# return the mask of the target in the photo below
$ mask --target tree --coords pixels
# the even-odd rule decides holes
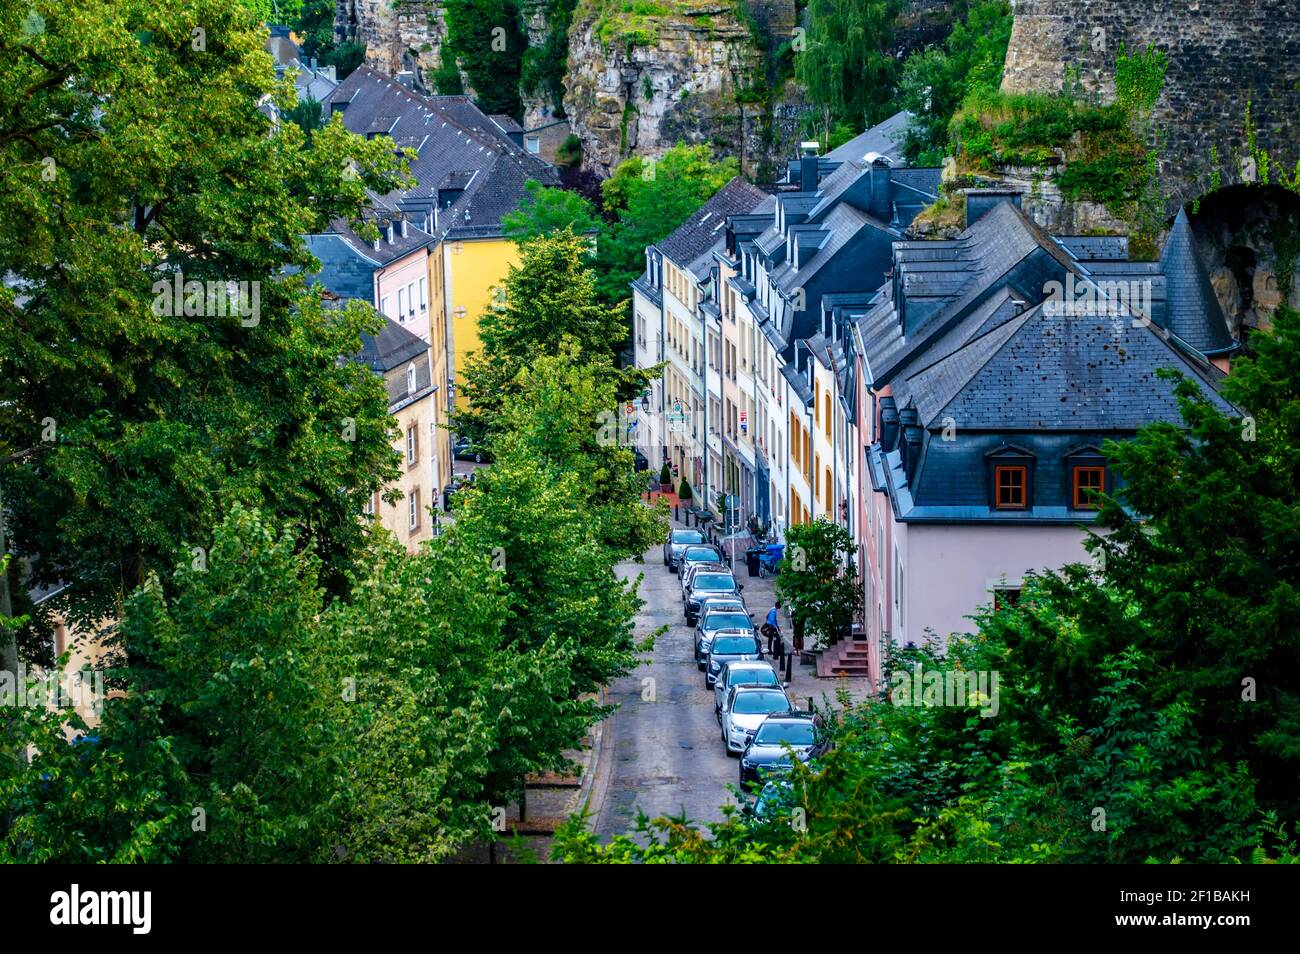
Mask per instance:
[[[902,5],[898,0],[811,0],[808,6],[807,48],[795,56],[795,75],[813,102],[822,109],[825,139],[836,122],[845,122],[857,129],[873,125],[892,113],[896,64],[889,52],[893,37],[894,24]]]
[[[986,91],[995,92],[999,87],[1012,24],[1011,7],[1005,0],[981,0],[970,7],[965,20],[956,22],[942,49],[937,47],[915,52],[904,62],[899,83],[899,98],[903,106],[916,116],[905,146],[909,159],[936,166],[947,151],[949,122],[971,92]]]
[[[482,349],[468,358],[463,388],[470,408],[457,414],[456,431],[469,434],[491,447],[493,432],[500,429],[499,415],[514,395],[514,382],[521,369],[545,354],[557,355],[566,341],[607,374],[614,375],[613,348],[626,336],[622,311],[596,301],[594,276],[586,264],[588,242],[565,228],[551,235],[536,238],[523,246],[519,266],[511,266],[497,299],[480,320],[479,331]]]
[[[504,114],[519,118],[523,115],[520,86],[524,52],[529,48],[527,34],[521,27],[520,10],[515,0],[448,0],[445,9],[447,35],[442,51],[444,62],[457,64],[473,89],[475,103],[487,114]]]
[[[518,208],[502,217],[502,229],[517,243],[523,245],[536,238],[567,229],[580,237],[598,231],[602,223],[599,215],[592,203],[578,193],[565,189],[543,186],[534,179],[526,183],[527,197]]]
[[[792,526],[787,530],[784,556],[778,568],[777,595],[791,603],[791,612],[797,622],[801,621],[816,645],[825,645],[848,633],[859,601],[859,581],[852,564],[854,549],[852,537],[846,529],[821,517],[810,523]]]
[[[272,129],[257,105],[267,95],[285,110],[295,102],[291,84],[276,81],[262,48],[266,33],[244,8],[212,0],[128,0],[108,6],[80,2],[38,5],[42,25],[24,28],[27,7],[0,13],[0,154],[13,174],[0,197],[1,269],[14,280],[0,291],[0,306],[8,331],[0,343],[0,449],[7,453],[39,444],[43,451],[0,469],[16,552],[36,558],[35,582],[76,581],[77,616],[90,620],[120,613],[122,600],[154,570],[166,571],[181,547],[210,547],[210,530],[237,500],[294,523],[300,544],[321,556],[326,585],[339,592],[369,543],[355,516],[366,497],[396,474],[385,391],[369,370],[337,358],[360,351],[360,332],[378,327],[365,306],[326,311],[295,270],[315,270],[300,236],[363,209],[368,187],[384,191],[405,180],[390,149],[347,132],[337,120],[316,132],[309,151],[301,128],[289,122]],[[232,306],[225,297],[232,287],[243,290]]]

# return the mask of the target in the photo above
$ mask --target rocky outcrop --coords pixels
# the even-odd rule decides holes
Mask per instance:
[[[656,156],[678,142],[713,145],[719,153],[738,157],[750,175],[799,133],[800,105],[775,97],[782,109],[771,106],[769,98],[752,95],[767,77],[766,38],[791,36],[795,21],[794,0],[754,0],[752,22],[743,22],[731,0],[698,0],[638,8],[657,12],[642,17],[619,14],[622,8],[591,0],[578,7],[569,35],[569,72],[564,106],[583,145],[586,164],[602,175],[631,154]]]
[[[341,38],[356,39],[366,44],[366,64],[392,76],[407,71],[413,73],[417,84],[423,88],[432,88],[431,76],[441,65],[442,43],[446,36],[445,9],[437,0],[336,0],[335,15],[335,34]]]

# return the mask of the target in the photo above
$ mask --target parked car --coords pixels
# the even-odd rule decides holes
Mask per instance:
[[[757,822],[769,822],[789,815],[794,808],[798,807],[798,800],[793,783],[787,778],[778,778],[766,783],[752,802],[745,802],[742,806],[742,813]]]
[[[783,688],[738,685],[729,690],[728,698],[723,708],[721,723],[721,735],[728,754],[740,756],[765,719],[771,714],[789,712],[792,708],[791,702]]]
[[[702,605],[697,620],[695,634],[695,659],[700,669],[704,669],[704,662],[712,646],[715,634],[720,631],[743,632],[747,630],[754,631],[753,620],[743,607],[739,609],[723,609],[711,601]]]
[[[712,688],[723,666],[733,661],[762,660],[764,656],[759,637],[752,630],[737,632],[720,631],[715,637],[706,661],[705,676],[706,688]]]
[[[722,709],[726,702],[727,694],[731,688],[740,685],[785,688],[789,686],[782,682],[780,676],[769,662],[764,660],[730,662],[722,668],[714,684],[715,701],[715,711],[720,721]]]
[[[675,529],[670,531],[663,547],[663,555],[664,565],[677,572],[678,562],[687,546],[706,544],[706,537],[702,531],[690,529],[686,530]]]
[[[475,462],[490,462],[492,458],[490,453],[482,446],[473,442],[466,436],[459,436],[452,445],[452,452],[455,459],[462,460],[471,460]]]
[[[680,586],[682,598],[684,600],[696,573],[702,570],[714,572],[730,572],[730,568],[725,563],[719,562],[696,562],[686,567],[683,571]]]
[[[722,553],[715,546],[704,544],[692,544],[684,548],[678,559],[677,572],[684,579],[687,571],[691,566],[701,563],[715,563],[726,564]]]
[[[742,788],[761,779],[761,775],[778,774],[790,770],[792,756],[806,763],[828,751],[830,744],[820,719],[813,713],[791,711],[767,716],[757,730],[741,756],[739,775]]]
[[[738,597],[743,587],[728,570],[710,570],[695,573],[692,578],[685,597],[685,620],[688,625],[694,625],[701,605],[705,596],[729,595]]]

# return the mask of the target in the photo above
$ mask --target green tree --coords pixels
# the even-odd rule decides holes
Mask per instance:
[[[814,644],[823,646],[847,633],[860,598],[858,578],[853,566],[854,545],[852,537],[846,529],[822,517],[810,523],[791,526],[787,531],[784,555],[779,567],[776,589],[778,596],[790,603],[790,611],[797,622],[801,621]]]
[[[445,9],[447,35],[442,54],[445,62],[458,64],[472,87],[476,104],[487,114],[504,114],[519,118],[523,115],[520,87],[524,52],[528,49],[527,33],[521,28],[520,11],[516,0],[448,0]]]
[[[807,9],[808,23],[806,49],[795,53],[795,76],[822,112],[823,138],[827,138],[836,122],[845,122],[857,129],[872,125],[892,114],[896,64],[889,51],[893,40],[894,25],[901,7],[899,0],[810,0]]]
[[[965,19],[956,22],[942,48],[934,47],[912,53],[903,64],[899,85],[899,100],[916,118],[907,138],[906,149],[909,159],[929,165],[938,165],[947,150],[949,123],[964,100],[972,92],[995,92],[999,89],[1012,23],[1012,10],[1006,0],[982,0],[970,6]]]
[[[261,48],[266,34],[244,8],[213,0],[124,0],[107,7],[78,0],[69,4],[37,3],[40,29],[24,28],[27,7],[0,13],[0,153],[11,172],[0,195],[1,269],[15,280],[0,290],[6,332],[0,345],[0,451],[40,450],[0,470],[16,553],[38,557],[35,582],[76,581],[77,615],[91,619],[120,613],[122,599],[154,570],[166,571],[182,546],[208,547],[211,529],[237,500],[295,525],[299,543],[323,558],[325,582],[337,592],[366,549],[367,536],[355,517],[365,499],[396,473],[385,390],[368,370],[338,357],[355,353],[376,319],[363,305],[328,311],[292,270],[315,270],[301,237],[334,218],[360,214],[369,187],[383,192],[404,181],[390,149],[347,132],[337,120],[316,132],[309,151],[301,128],[289,122],[273,130],[257,106],[264,95],[286,110],[295,102],[291,85],[277,81]],[[235,313],[224,305],[230,284],[245,289]],[[176,281],[203,283],[192,288],[175,297]],[[201,49],[188,24],[203,23]]]
[[[591,202],[578,193],[566,189],[543,186],[534,179],[526,183],[527,196],[518,208],[502,217],[502,230],[520,244],[566,229],[580,236],[598,232],[602,224],[599,214]]]

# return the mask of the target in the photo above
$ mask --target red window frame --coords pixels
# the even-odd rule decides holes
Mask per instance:
[[[1105,489],[1105,466],[1093,465],[1077,465],[1073,468],[1072,487],[1072,500],[1074,509],[1087,510],[1099,510],[1100,504],[1096,497],[1082,492],[1088,490],[1094,490],[1101,494]],[[1089,479],[1086,485],[1081,479],[1084,475],[1088,475]]]
[[[1026,465],[999,465],[994,467],[994,509],[1027,509],[1028,469]],[[1009,494],[1008,499],[1004,500],[1004,489],[1003,476],[1019,475],[1018,483],[1010,482],[1004,488],[1009,491],[1018,491],[1018,499],[1011,499],[1015,494]]]

